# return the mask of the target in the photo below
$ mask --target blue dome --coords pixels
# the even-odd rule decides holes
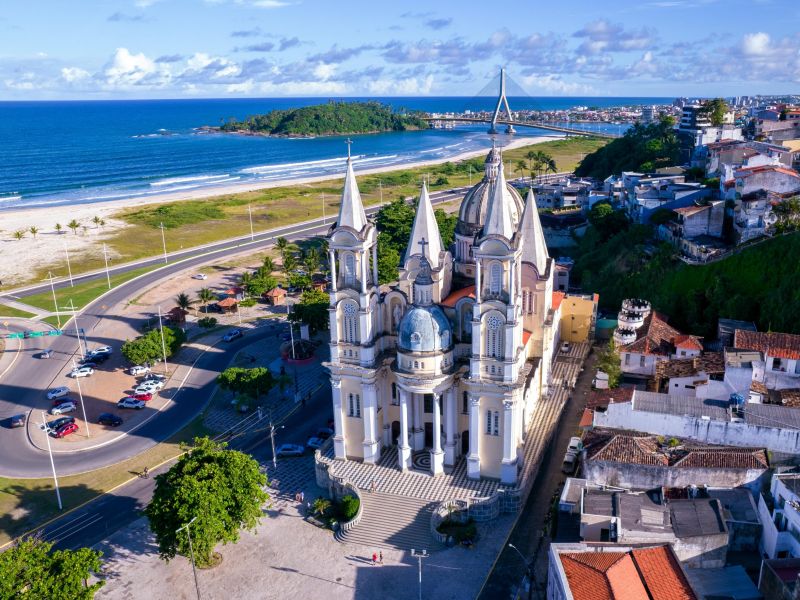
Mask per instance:
[[[448,351],[452,345],[452,331],[449,321],[441,309],[435,305],[428,306],[414,306],[404,315],[400,323],[398,345],[400,350],[412,352]]]

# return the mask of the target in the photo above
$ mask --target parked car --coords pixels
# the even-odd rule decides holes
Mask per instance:
[[[94,354],[88,355],[80,362],[92,362],[97,364],[101,364],[107,360],[111,357],[111,353],[96,353]]]
[[[48,359],[52,357],[53,351],[52,349],[46,349],[36,354],[35,357],[39,359]]]
[[[69,372],[67,376],[74,378],[91,376],[94,372],[94,368],[87,366],[77,367],[73,369]]]
[[[110,346],[105,345],[107,346],[101,346],[90,351],[88,355],[110,354],[114,351],[113,350]]]
[[[119,408],[140,409],[145,408],[145,402],[137,399],[133,397],[126,397],[118,401],[117,405]]]
[[[207,279],[207,275],[202,273],[199,273],[192,275],[192,278],[198,280],[205,280]]]
[[[310,437],[306,445],[308,448],[316,450],[320,448],[324,444],[325,440],[321,438],[317,437]]]
[[[582,440],[578,437],[574,436],[570,438],[568,445],[568,451],[573,451],[579,453],[583,449]]]
[[[164,386],[163,382],[149,381],[151,382],[146,382],[139,385],[133,390],[133,395],[142,394],[154,394],[158,392]]]
[[[141,400],[145,402],[152,400],[153,396],[153,394],[149,392],[146,392],[142,393],[134,394],[134,398],[138,400]]]
[[[150,372],[152,373],[148,373],[144,379],[144,382],[153,381],[160,381],[162,382],[166,380],[166,377],[163,375]]]
[[[112,413],[101,413],[98,418],[98,423],[104,425],[115,427],[121,425],[123,421],[121,417]]]
[[[279,446],[276,452],[276,456],[300,456],[304,454],[305,450],[303,446],[295,444],[284,444]]]
[[[19,428],[24,427],[26,422],[26,418],[27,418],[25,414],[19,414],[13,416],[9,418],[9,428]]]
[[[70,392],[70,388],[64,386],[54,388],[48,391],[47,396],[48,400],[52,400],[66,396],[68,396]]]
[[[71,416],[62,416],[58,418],[51,421],[47,422],[46,426],[49,432],[54,432],[67,423],[75,423],[75,418]]]
[[[324,428],[319,428],[316,433],[315,436],[324,440],[329,438],[334,435],[334,430],[328,426]]]
[[[68,396],[62,396],[62,397],[52,400],[52,402],[51,406],[53,407],[57,406],[66,402],[75,402],[75,401],[72,397]]]
[[[150,367],[137,365],[130,367],[129,371],[130,375],[135,376],[145,375],[150,372]]]
[[[77,407],[74,401],[67,401],[59,404],[55,406],[50,409],[50,414],[55,415],[59,415],[70,412],[75,411]]]
[[[96,369],[98,367],[98,363],[93,360],[89,359],[82,359],[78,364],[79,367],[84,368],[82,367],[87,367],[92,369]]]
[[[560,351],[563,353],[568,353],[570,350],[570,346],[569,342],[564,341],[561,345]]]
[[[222,340],[226,342],[230,342],[242,336],[243,334],[241,330],[237,329],[233,329],[228,332],[223,336]]]
[[[74,422],[64,424],[54,432],[54,437],[58,438],[62,438],[75,432],[78,431],[78,425]]]

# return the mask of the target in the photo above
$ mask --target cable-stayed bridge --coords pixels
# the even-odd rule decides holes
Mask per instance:
[[[489,134],[497,134],[501,128],[507,135],[516,133],[515,127],[529,127],[553,131],[570,135],[613,139],[621,136],[617,134],[592,131],[539,121],[515,118],[510,108],[506,91],[506,72],[502,67],[499,77],[499,87],[496,105],[493,112],[485,111],[474,114],[472,112],[461,114],[429,116],[425,118],[434,126],[461,123],[490,123]],[[497,77],[478,93],[479,97],[489,86],[494,87]]]

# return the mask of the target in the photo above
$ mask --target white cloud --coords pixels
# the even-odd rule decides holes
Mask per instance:
[[[86,79],[90,77],[90,73],[83,69],[76,67],[65,67],[61,69],[61,78],[65,81],[69,83],[80,81]]]
[[[122,47],[117,49],[110,62],[103,71],[107,83],[114,87],[126,87],[139,84],[144,80],[158,74],[160,67],[143,53],[133,54],[126,48]]]
[[[549,74],[551,75],[531,75],[522,78],[522,84],[533,91],[540,90],[548,94],[575,95],[592,95],[597,94],[597,90],[590,85],[574,82],[568,82],[563,80],[557,75]]]
[[[323,81],[327,81],[334,75],[337,65],[332,64],[320,63],[314,68],[313,72],[316,77]]]
[[[371,94],[382,95],[427,95],[431,92],[434,82],[434,77],[431,73],[423,78],[411,77],[397,79],[381,78],[374,80],[370,80],[367,85],[367,89]]]
[[[762,56],[768,54],[770,50],[770,44],[771,40],[769,34],[762,32],[758,32],[756,33],[746,34],[743,38],[741,47],[744,54],[750,56]]]

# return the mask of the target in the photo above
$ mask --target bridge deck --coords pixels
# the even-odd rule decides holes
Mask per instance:
[[[496,125],[510,125],[513,127],[529,127],[554,131],[576,135],[590,137],[596,137],[608,139],[615,139],[621,137],[620,135],[601,132],[593,132],[585,130],[569,128],[538,122],[534,122],[528,121],[524,122],[504,120],[497,120]],[[484,123],[491,124],[492,120],[488,118],[462,117],[424,117],[425,120],[432,122],[440,121],[449,122]]]

